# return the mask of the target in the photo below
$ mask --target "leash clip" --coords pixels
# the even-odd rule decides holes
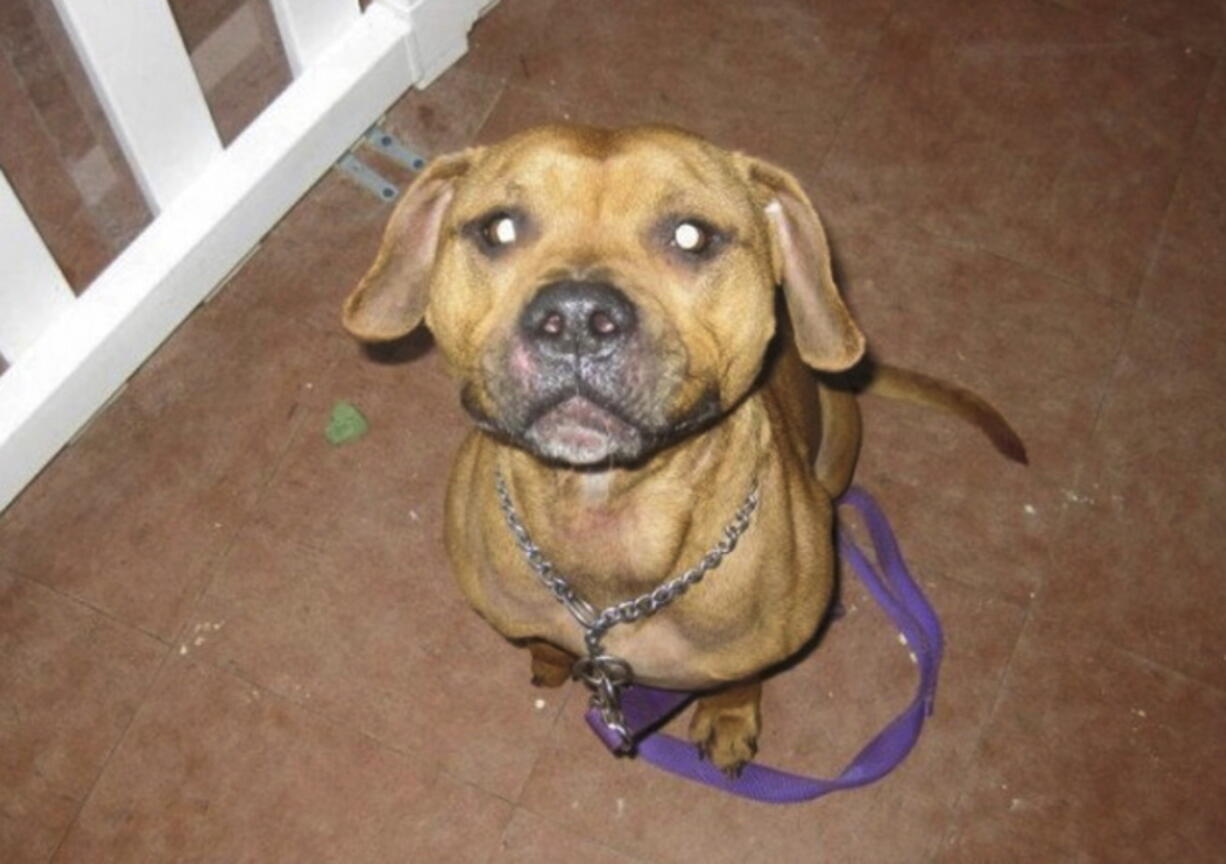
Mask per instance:
[[[583,682],[591,691],[589,706],[599,712],[602,721],[609,730],[616,734],[620,742],[615,750],[619,755],[633,751],[634,743],[622,706],[622,693],[633,680],[633,671],[628,662],[621,658],[606,654],[601,654],[578,659],[572,669],[572,677]]]

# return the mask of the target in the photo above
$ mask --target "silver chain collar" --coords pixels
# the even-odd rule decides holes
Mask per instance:
[[[749,526],[751,516],[759,503],[758,482],[754,480],[746,497],[723,532],[723,536],[699,562],[680,575],[635,598],[617,603],[600,610],[581,597],[570,583],[544,555],[532,539],[514,507],[502,472],[496,472],[495,488],[506,522],[527,562],[540,581],[575,619],[583,629],[587,656],[576,661],[572,669],[572,677],[582,681],[592,690],[591,705],[599,710],[606,725],[621,737],[625,750],[634,744],[621,707],[621,692],[633,681],[633,670],[625,659],[605,653],[602,642],[609,629],[618,624],[631,622],[649,617],[674,601],[718,566],[733,549]]]

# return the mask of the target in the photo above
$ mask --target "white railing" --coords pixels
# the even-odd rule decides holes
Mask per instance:
[[[363,13],[357,0],[270,0],[294,80],[232,144],[223,148],[166,0],[53,0],[155,219],[78,298],[74,295],[1,172],[0,185],[0,352],[10,367],[0,375],[0,507],[1,511],[337,158],[411,85],[424,86],[465,52],[467,31],[489,0],[375,0]]]

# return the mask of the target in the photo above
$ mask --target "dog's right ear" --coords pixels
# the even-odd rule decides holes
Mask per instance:
[[[396,207],[385,230],[381,246],[373,264],[344,302],[341,321],[348,332],[362,341],[377,342],[394,340],[411,332],[422,320],[428,301],[428,290],[443,221],[454,193],[454,181],[468,171],[480,149],[471,149],[434,159],[415,180]]]

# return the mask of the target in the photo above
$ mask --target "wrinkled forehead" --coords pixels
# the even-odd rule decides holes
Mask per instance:
[[[487,151],[466,179],[457,197],[457,208],[470,211],[485,206],[533,206],[587,210],[594,217],[604,213],[624,213],[642,209],[687,211],[699,210],[733,219],[749,214],[752,208],[747,189],[726,152],[702,140],[673,130],[650,128],[615,130],[561,127],[539,130],[511,139]]]

